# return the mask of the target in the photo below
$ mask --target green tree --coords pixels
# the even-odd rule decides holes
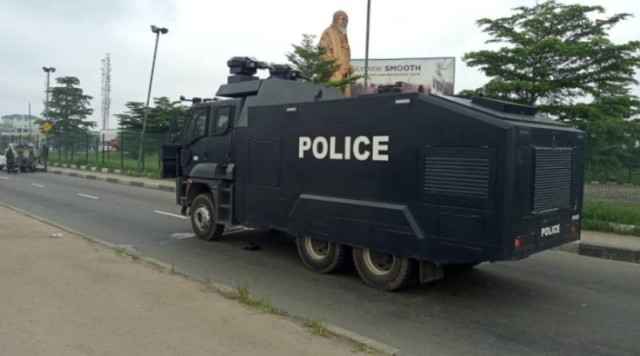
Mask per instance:
[[[316,35],[303,34],[300,44],[292,44],[293,51],[286,54],[288,61],[307,78],[314,83],[330,87],[344,88],[345,86],[355,82],[363,76],[358,75],[337,81],[333,81],[329,78],[339,69],[339,65],[335,59],[328,59],[325,57],[326,49],[315,44]]]
[[[178,126],[181,127],[188,108],[179,101],[173,102],[166,97],[153,98],[154,107],[150,107],[147,121],[144,150],[146,154],[153,154],[157,153],[161,144],[165,143],[169,141],[169,123],[171,118],[177,118]],[[137,158],[140,136],[142,129],[145,107],[144,103],[140,102],[128,102],[124,105],[127,107],[127,111],[121,114],[117,114],[123,133],[125,142],[123,148],[131,158]]]
[[[94,121],[87,120],[87,117],[92,114],[93,110],[89,107],[92,97],[84,94],[82,89],[78,87],[80,81],[75,77],[61,77],[56,79],[58,86],[50,88],[50,100],[45,110],[42,114],[51,124],[53,128],[50,133],[50,144],[54,146],[64,147],[65,151],[65,160],[70,150],[72,161],[75,150],[84,146],[89,129],[97,125]],[[43,121],[38,122],[40,125]]]
[[[638,82],[634,79],[635,70],[640,68],[640,41],[631,41],[618,45],[610,41],[608,33],[615,25],[631,16],[628,12],[605,17],[603,6],[566,5],[550,0],[531,7],[517,7],[511,16],[497,19],[478,19],[478,24],[491,38],[488,43],[504,44],[501,48],[466,53],[463,58],[468,66],[480,68],[491,80],[479,90],[486,96],[538,106],[540,112],[550,114],[562,121],[588,131],[588,167],[596,170],[609,171],[620,164],[621,149],[635,139],[628,135],[630,118],[637,114],[640,103],[637,97],[630,94],[629,86]]]

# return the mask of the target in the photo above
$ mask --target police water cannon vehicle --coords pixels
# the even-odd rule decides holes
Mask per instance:
[[[413,281],[426,282],[442,278],[446,266],[471,267],[481,262],[517,260],[580,238],[585,134],[548,118],[537,116],[533,107],[478,97],[471,100],[418,93],[388,92],[347,99],[337,90],[297,80],[301,77],[291,68],[266,64],[247,57],[233,57],[228,63],[231,74],[215,95],[225,100],[193,101],[179,143],[163,146],[164,174],[176,176],[176,200],[185,215],[189,215],[196,235],[205,240],[219,240],[225,228],[238,225],[280,230],[296,236],[299,254],[305,266],[320,273],[335,272],[351,258],[364,283],[383,290],[396,290]],[[255,76],[258,68],[270,69],[271,76],[263,80]]]

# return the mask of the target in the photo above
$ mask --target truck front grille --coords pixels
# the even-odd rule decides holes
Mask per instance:
[[[556,209],[570,208],[571,204],[573,153],[571,148],[559,148],[555,149],[547,148],[537,148],[535,151],[535,168],[533,202],[533,212],[539,212]]]

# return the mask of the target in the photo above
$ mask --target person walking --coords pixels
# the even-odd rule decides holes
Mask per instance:
[[[7,175],[15,170],[15,153],[13,149],[13,144],[10,144],[5,153],[7,168]]]

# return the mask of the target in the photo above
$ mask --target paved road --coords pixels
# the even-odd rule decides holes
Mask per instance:
[[[172,193],[49,174],[25,174],[17,176],[0,175],[0,202],[16,207],[87,234],[134,249],[143,255],[174,264],[179,270],[197,277],[232,286],[247,285],[253,294],[268,298],[271,303],[295,315],[317,319],[346,328],[396,347],[411,355],[434,354],[577,354],[638,355],[640,345],[640,265],[585,257],[554,251],[546,252],[523,261],[482,265],[468,273],[452,275],[444,280],[396,293],[383,293],[364,286],[353,271],[337,275],[321,275],[306,270],[298,260],[295,246],[287,236],[275,233],[248,231],[229,234],[221,242],[207,243],[192,237],[189,221],[165,214],[178,212]],[[241,249],[250,237],[264,247],[262,251],[252,252]]]

